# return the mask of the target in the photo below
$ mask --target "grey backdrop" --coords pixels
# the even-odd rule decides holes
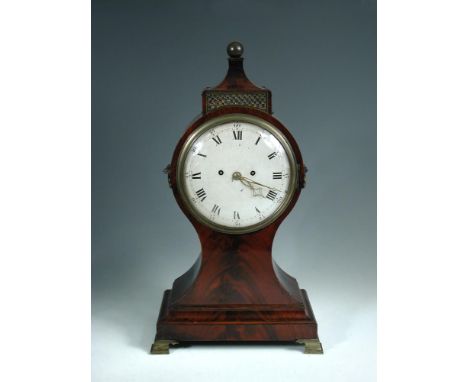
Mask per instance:
[[[92,344],[93,377],[95,381],[161,380],[179,380],[187,373],[195,380],[212,376],[213,369],[202,367],[204,359],[236,351],[229,348],[178,349],[162,363],[148,354],[163,291],[171,286],[173,280],[189,268],[198,254],[199,244],[194,230],[177,206],[162,170],[170,160],[175,145],[189,123],[201,110],[201,92],[205,86],[215,86],[224,76],[227,65],[225,47],[229,41],[238,40],[244,44],[245,69],[252,82],[272,89],[274,114],[289,128],[298,141],[309,170],[307,184],[295,208],[280,228],[274,244],[274,256],[277,262],[307,290],[319,324],[319,332],[326,352],[320,361],[315,358],[307,364],[298,364],[293,377],[279,359],[302,356],[291,348],[286,356],[277,348],[244,348],[236,355],[250,354],[242,369],[247,373],[249,362],[261,362],[264,352],[279,354],[269,379],[298,380],[311,373],[324,380],[373,380],[375,352],[376,230],[376,6],[374,1],[346,0],[298,1],[95,1],[92,6]],[[224,380],[242,377],[237,367],[224,376]],[[192,362],[184,364],[184,354],[189,354]],[[289,364],[302,361],[291,358]]]

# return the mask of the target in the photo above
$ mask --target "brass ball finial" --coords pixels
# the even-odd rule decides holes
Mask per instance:
[[[242,56],[243,52],[243,47],[241,43],[237,41],[232,41],[234,42],[229,43],[227,47],[227,52],[230,58],[239,58]]]

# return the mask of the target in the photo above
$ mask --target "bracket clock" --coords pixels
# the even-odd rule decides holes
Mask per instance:
[[[243,46],[237,42],[231,42],[227,48],[229,66],[226,76],[218,86],[205,89],[202,94],[202,113],[186,130],[176,147],[170,164],[166,170],[176,201],[197,232],[201,243],[201,253],[191,268],[173,282],[172,290],[165,290],[157,323],[157,334],[151,349],[152,354],[168,354],[170,345],[205,342],[249,342],[299,343],[305,345],[305,353],[322,353],[322,347],[317,334],[317,324],[305,290],[299,288],[297,281],[280,268],[272,258],[272,243],[278,227],[294,206],[305,183],[305,168],[297,142],[285,126],[272,115],[272,99],[270,90],[255,86],[247,77],[243,68]]]

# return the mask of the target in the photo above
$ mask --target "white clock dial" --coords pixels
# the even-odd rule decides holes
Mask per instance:
[[[285,138],[274,126],[252,118],[225,121],[226,117],[217,124],[209,124],[190,140],[180,165],[180,178],[183,184],[184,197],[196,216],[216,227],[234,231],[238,229],[245,231],[259,226],[264,221],[271,221],[288,203],[294,190],[296,165],[292,152]]]

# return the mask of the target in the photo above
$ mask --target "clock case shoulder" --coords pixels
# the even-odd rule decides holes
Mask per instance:
[[[191,123],[177,144],[168,171],[169,181],[179,206],[197,231],[201,245],[201,253],[191,268],[174,281],[172,289],[165,291],[158,320],[156,341],[172,340],[185,342],[202,341],[294,341],[304,339],[318,339],[316,321],[305,290],[299,288],[297,281],[278,266],[272,257],[272,245],[277,229],[294,206],[305,183],[305,168],[297,142],[285,126],[272,115],[270,90],[256,86],[246,76],[243,67],[243,57],[230,57],[228,71],[223,81],[217,87],[205,89],[202,94],[202,114]],[[289,206],[272,224],[257,231],[243,234],[229,234],[216,231],[195,219],[183,203],[176,177],[178,159],[184,143],[194,130],[210,119],[224,115],[238,113],[251,115],[264,119],[278,128],[291,144],[299,168],[298,183]]]

